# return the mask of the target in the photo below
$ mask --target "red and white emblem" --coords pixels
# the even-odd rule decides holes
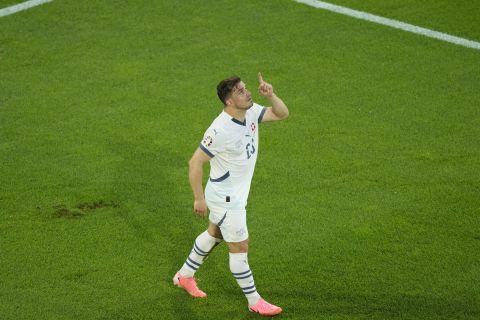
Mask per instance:
[[[251,128],[252,132],[255,132],[256,126],[254,122],[251,123]]]

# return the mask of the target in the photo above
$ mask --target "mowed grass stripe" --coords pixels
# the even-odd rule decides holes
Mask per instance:
[[[191,248],[195,235],[205,229],[206,220],[194,219],[186,165],[207,127],[221,108],[214,91],[219,79],[237,72],[254,92],[256,72],[260,70],[290,107],[291,117],[285,122],[262,125],[259,157],[249,202],[250,262],[260,294],[285,309],[285,319],[453,319],[476,319],[480,311],[477,289],[480,244],[478,215],[479,119],[476,107],[480,102],[478,53],[433,41],[303,7],[291,1],[244,2],[240,7],[237,1],[141,2],[103,2],[93,11],[88,3],[58,0],[41,13],[0,20],[2,62],[0,124],[0,224],[1,256],[0,312],[5,318],[146,319],[210,319],[212,309],[218,318],[242,319],[251,317],[242,294],[229,271],[226,246],[220,245],[198,272],[200,286],[210,295],[205,301],[194,300],[170,283]],[[255,101],[266,103],[255,94]]]
[[[476,22],[480,14],[480,8],[476,3],[464,1],[465,2],[452,2],[448,0],[429,0],[425,1],[411,0],[407,0],[400,2],[393,0],[388,0],[382,1],[382,5],[378,5],[378,1],[372,0],[357,1],[355,0],[330,0],[327,2],[357,10],[358,10],[420,26],[445,33],[458,36],[476,41],[480,41],[480,27]]]
[[[8,7],[4,8],[0,8],[0,17],[2,17],[16,13],[20,11],[26,10],[45,3],[53,1],[54,0],[31,0],[29,1],[24,2]]]
[[[0,8],[4,8],[21,3],[26,1],[18,0],[0,0]]]
[[[305,4],[314,7],[338,13],[359,19],[368,21],[402,30],[447,42],[474,49],[480,50],[480,43],[478,42],[458,37],[447,34],[424,28],[402,22],[370,14],[370,13],[359,11],[325,2],[314,0],[296,0],[296,2]]]

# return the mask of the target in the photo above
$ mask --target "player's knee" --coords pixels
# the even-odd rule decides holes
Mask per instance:
[[[229,251],[231,253],[244,253],[248,252],[248,239],[240,242],[232,242],[228,243]]]
[[[221,232],[219,228],[219,227],[212,223],[210,223],[207,230],[210,236],[211,236],[218,239],[223,239],[222,233]]]

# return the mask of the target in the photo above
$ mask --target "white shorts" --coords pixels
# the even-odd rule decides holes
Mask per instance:
[[[246,221],[246,210],[239,209],[235,210],[229,209],[210,209],[209,220],[213,223],[219,227],[223,237],[226,242],[240,242],[248,239],[248,231]]]

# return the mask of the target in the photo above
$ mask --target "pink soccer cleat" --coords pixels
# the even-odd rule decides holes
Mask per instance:
[[[198,298],[203,298],[207,296],[207,294],[199,289],[197,285],[196,281],[194,277],[184,277],[178,272],[174,275],[173,281],[174,285],[175,285],[184,289],[188,293],[192,296]]]
[[[249,305],[248,307],[250,311],[258,313],[263,316],[274,316],[281,313],[283,309],[279,307],[271,304],[265,301],[264,299],[260,298],[260,300],[254,305]]]

